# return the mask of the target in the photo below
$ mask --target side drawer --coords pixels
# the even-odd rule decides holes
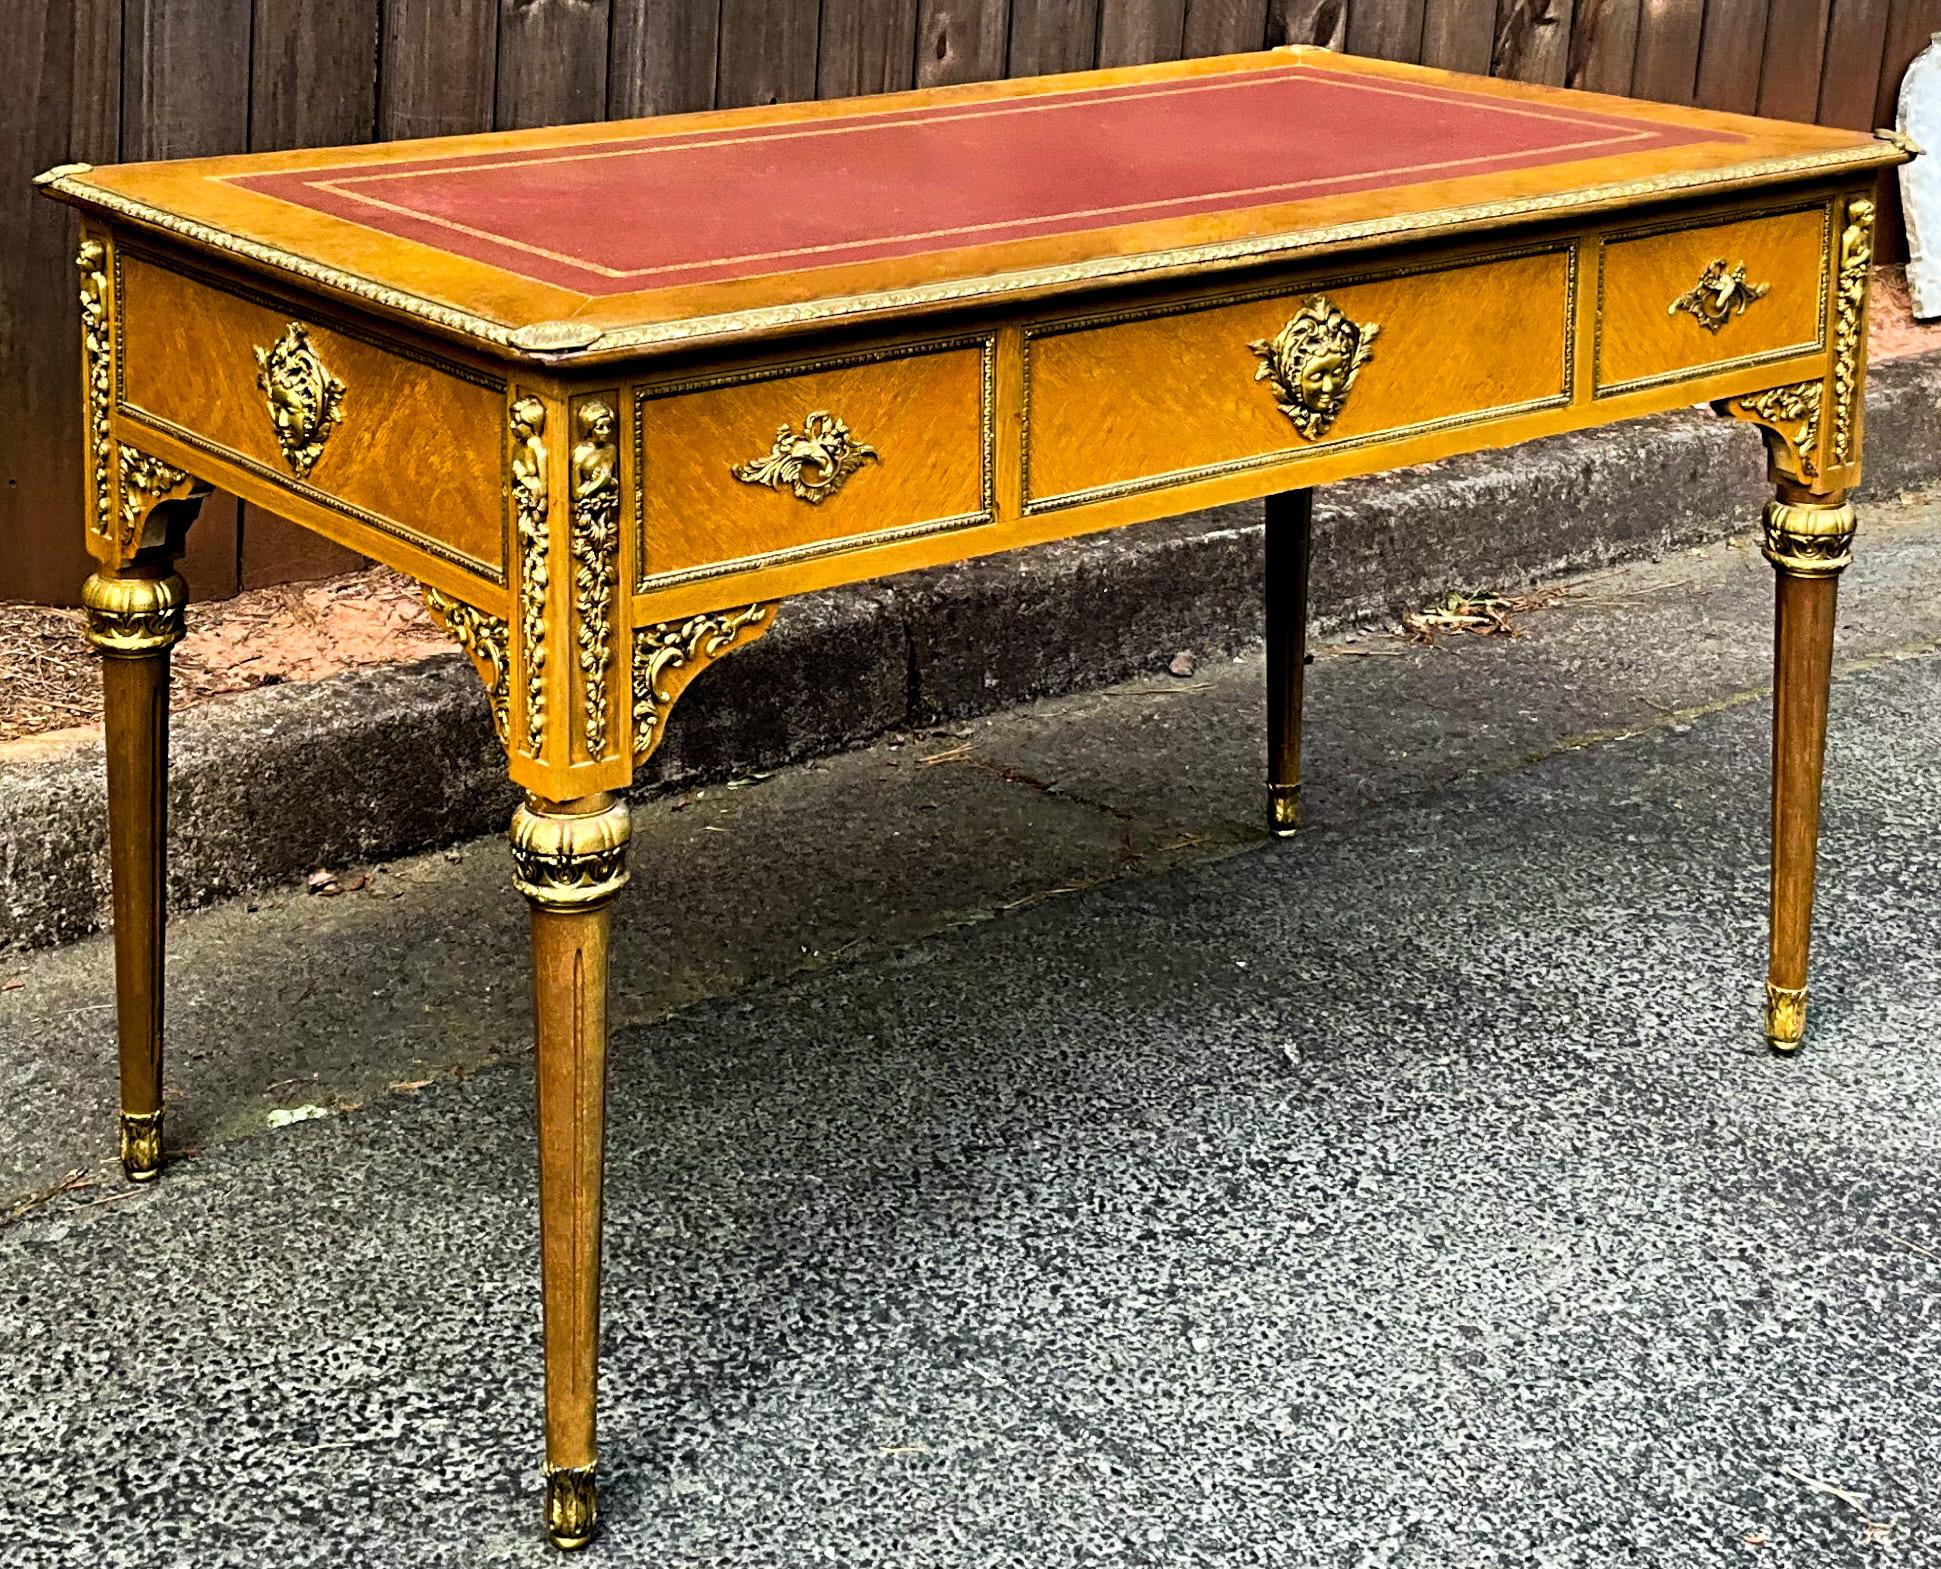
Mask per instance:
[[[1598,265],[1598,324],[1595,348],[1595,395],[1602,397],[1666,384],[1709,371],[1755,366],[1823,347],[1831,209],[1824,202],[1787,211],[1609,234],[1600,247]]]
[[[300,312],[277,299],[123,247],[116,252],[117,408],[135,422],[147,422],[247,469],[278,488],[499,584],[505,583],[505,481],[501,466],[471,457],[504,449],[505,381],[460,363],[379,343],[351,326]]]
[[[1279,287],[1105,315],[1049,321],[1026,329],[1025,509],[1038,512],[1285,462],[1308,453],[1365,445],[1534,409],[1566,405],[1572,397],[1576,265],[1574,248],[1563,244],[1442,267],[1319,281],[1297,290]]]
[[[976,336],[871,350],[634,389],[639,591],[654,590],[709,577],[990,522],[994,515],[994,338]]]

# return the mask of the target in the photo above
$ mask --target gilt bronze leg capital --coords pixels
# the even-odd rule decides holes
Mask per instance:
[[[632,823],[625,802],[603,794],[574,804],[583,810],[531,801],[516,809],[511,828],[516,887],[538,907],[559,911],[587,911],[609,902],[628,881],[626,854]]]
[[[1804,578],[1835,576],[1850,563],[1855,526],[1854,510],[1848,501],[1776,500],[1766,504],[1763,553],[1779,573]]]
[[[86,614],[85,639],[101,653],[112,658],[150,658],[168,651],[183,636],[187,588],[181,576],[172,573],[156,576],[91,575],[82,588]]]

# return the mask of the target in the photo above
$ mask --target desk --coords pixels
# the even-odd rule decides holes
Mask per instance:
[[[1702,401],[1762,431],[1774,487],[1763,536],[1777,574],[1772,929],[1764,1031],[1781,1052],[1800,1045],[1836,580],[1852,539],[1875,173],[1912,150],[1890,139],[1483,80],[1300,49],[887,97],[345,149],[48,172],[46,192],[79,208],[89,637],[105,656],[123,1166],[138,1181],[160,1171],[167,666],[186,595],[174,565],[200,496],[216,484],[409,574],[481,676],[512,779],[528,793],[511,824],[514,884],[530,903],[538,1098],[548,1532],[564,1547],[591,1535],[610,903],[628,880],[625,790],[685,688],[714,660],[762,635],[795,594],[1249,497],[1267,497],[1270,826],[1295,828],[1311,486]]]

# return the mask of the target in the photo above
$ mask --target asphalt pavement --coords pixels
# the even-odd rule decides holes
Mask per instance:
[[[583,1562],[666,1566],[1193,1565],[1836,1569],[1941,1561],[1941,1001],[1941,508],[1870,508],[1841,616],[1809,1044],[1796,1060],[1768,1056],[1758,1026],[1764,919],[1769,572],[1744,541],[1596,577],[1503,635],[1422,649],[1374,636],[1323,652],[1312,669],[1309,828],[1285,843],[1259,833],[1259,655],[920,734],[773,777],[643,802],[616,963],[602,1406],[603,1534]],[[10,1566],[548,1565],[537,1523],[539,1318],[522,911],[491,841],[188,917],[173,928],[171,1168],[153,1189],[124,1190],[110,1173],[111,1022],[101,941],[19,958],[1,983],[0,1326],[0,1561]]]

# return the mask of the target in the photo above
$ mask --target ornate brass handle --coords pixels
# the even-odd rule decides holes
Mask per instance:
[[[1667,313],[1673,315],[1686,310],[1709,332],[1716,333],[1732,318],[1743,313],[1751,303],[1765,296],[1769,290],[1769,284],[1748,282],[1744,262],[1730,268],[1722,257],[1710,263],[1692,288],[1672,302]]]
[[[815,506],[836,493],[849,477],[866,462],[879,460],[874,448],[854,439],[846,423],[823,410],[807,414],[800,435],[787,422],[778,427],[770,452],[731,467],[732,474],[742,482],[781,490],[787,487],[798,498]]]
[[[341,417],[345,389],[342,382],[330,374],[309,343],[305,326],[292,320],[273,346],[255,348],[259,388],[265,395],[269,416],[284,458],[298,479],[307,479]]]
[[[1248,348],[1262,360],[1253,379],[1271,381],[1279,408],[1306,440],[1322,439],[1342,409],[1360,371],[1372,355],[1371,345],[1380,330],[1378,323],[1356,323],[1325,297],[1317,294],[1270,339],[1254,340]]]

